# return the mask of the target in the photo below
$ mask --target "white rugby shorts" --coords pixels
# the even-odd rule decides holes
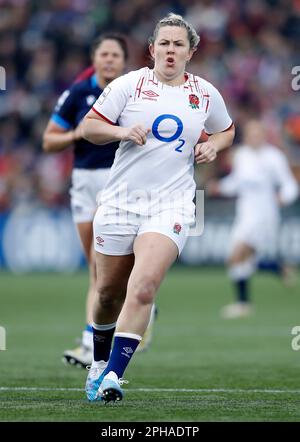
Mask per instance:
[[[72,186],[70,190],[72,215],[74,223],[92,222],[98,206],[97,201],[99,201],[101,191],[104,187],[108,179],[110,171],[110,168],[93,169],[94,170],[86,169],[82,169],[74,168],[72,174]]]
[[[231,252],[236,244],[241,242],[246,244],[253,248],[258,254],[268,247],[268,243],[269,244],[277,245],[278,240],[279,228],[279,224],[278,220],[270,219],[261,219],[249,218],[247,219],[237,219],[234,223],[231,231],[230,238],[230,246],[229,248]]]
[[[108,255],[120,256],[132,254],[134,241],[136,237],[146,232],[159,233],[168,237],[175,243],[178,249],[179,256],[186,242],[189,230],[189,225],[184,223],[182,215],[177,212],[165,210],[152,217],[139,215],[119,209],[111,208],[104,206],[100,206],[97,210],[93,223],[94,235],[94,247],[97,252]]]

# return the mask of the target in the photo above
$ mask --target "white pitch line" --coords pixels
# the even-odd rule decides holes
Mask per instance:
[[[183,393],[187,392],[196,393],[266,393],[277,394],[283,393],[300,394],[300,390],[288,390],[266,389],[207,389],[193,389],[161,388],[128,388],[124,390],[127,392],[168,392]],[[84,389],[78,388],[72,388],[38,387],[0,387],[0,391],[51,391],[57,391],[84,392]]]

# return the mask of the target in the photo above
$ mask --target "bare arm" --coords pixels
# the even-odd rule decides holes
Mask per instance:
[[[207,141],[203,143],[197,144],[195,148],[195,159],[197,164],[208,163],[214,161],[217,156],[218,152],[222,150],[231,146],[234,138],[235,132],[234,124],[229,129],[223,132],[216,133],[209,136]]]
[[[74,130],[69,130],[67,131],[63,128],[55,123],[54,121],[50,120],[45,130],[43,137],[43,150],[48,153],[60,152],[68,148],[73,145],[73,142],[81,138],[82,138],[81,131],[81,124]]]
[[[136,144],[140,146],[146,144],[146,137],[149,131],[139,124],[133,126],[128,128],[120,127],[110,123],[101,118],[92,108],[87,114],[83,120],[82,127],[83,133],[83,137],[92,143],[100,145],[109,143],[114,142],[130,140]]]

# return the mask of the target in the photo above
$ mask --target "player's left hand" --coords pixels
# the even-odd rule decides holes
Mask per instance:
[[[195,160],[197,164],[205,163],[209,163],[215,160],[217,156],[217,152],[216,148],[210,141],[202,143],[196,145],[195,148]]]

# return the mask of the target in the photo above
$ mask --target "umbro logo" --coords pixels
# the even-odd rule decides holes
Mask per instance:
[[[159,95],[151,90],[147,90],[149,91],[143,91],[142,93],[147,96],[152,98],[156,97],[160,96]]]
[[[100,335],[96,334],[94,336],[94,341],[99,342],[104,342],[105,340],[105,336]]]
[[[126,358],[130,358],[130,356],[133,352],[132,348],[130,347],[123,347],[124,352],[121,353],[122,355],[128,357]]]
[[[147,97],[141,97],[144,99],[148,99],[150,100],[157,101],[157,97],[159,97],[159,95],[153,91],[151,90],[146,90],[148,91],[143,91],[142,94],[143,94]]]
[[[104,239],[99,236],[97,236],[96,239],[97,244],[102,247],[103,247]]]

